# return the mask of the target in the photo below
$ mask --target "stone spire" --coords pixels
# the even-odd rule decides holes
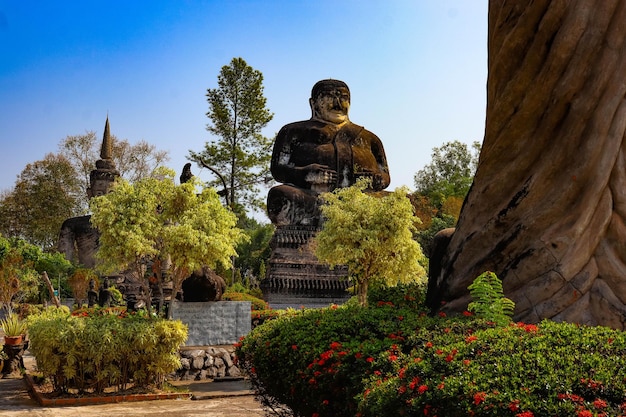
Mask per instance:
[[[114,162],[112,158],[112,140],[110,134],[110,129],[108,115],[107,116],[100,153],[100,159],[96,161],[96,169],[92,170],[90,174],[90,187],[88,191],[89,196],[95,195],[93,189],[96,181],[103,181],[107,184],[105,188],[108,190],[109,187],[120,174],[117,170]]]
[[[104,131],[100,154],[100,158],[104,160],[112,160],[112,142],[110,136],[110,129],[108,115],[107,116]]]

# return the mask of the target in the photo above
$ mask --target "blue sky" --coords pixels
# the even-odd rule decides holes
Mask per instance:
[[[61,139],[93,130],[101,137],[107,113],[113,134],[132,143],[143,139],[170,153],[169,166],[180,173],[190,149],[198,151],[211,137],[206,130],[208,105],[205,96],[207,88],[216,88],[220,68],[238,56],[263,73],[266,101],[275,117],[262,133],[272,137],[284,124],[310,118],[308,99],[314,82],[329,77],[345,81],[351,89],[352,101],[349,119],[379,135],[385,147],[392,177],[391,189],[404,185],[414,189],[413,175],[430,161],[432,148],[453,140],[469,143],[483,140],[486,99],[487,57],[487,0],[283,0],[161,1],[79,0],[0,0],[0,190],[10,189],[24,166],[56,150]],[[211,174],[194,166],[193,172],[207,180]]]

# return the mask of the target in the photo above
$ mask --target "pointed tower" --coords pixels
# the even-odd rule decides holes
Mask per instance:
[[[90,176],[90,187],[88,191],[89,198],[90,197],[106,194],[115,180],[121,175],[117,170],[114,162],[112,158],[112,140],[110,134],[110,129],[108,116],[107,114],[100,154],[100,159],[96,161],[96,169],[91,171]]]

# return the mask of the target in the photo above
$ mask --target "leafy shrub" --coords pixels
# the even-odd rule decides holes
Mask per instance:
[[[317,412],[319,416],[355,416],[357,404],[354,397],[364,389],[362,379],[376,372],[391,372],[393,367],[385,362],[382,368],[377,365],[380,356],[388,356],[393,352],[407,354],[401,341],[411,334],[420,320],[432,321],[434,319],[414,314],[411,309],[394,307],[393,303],[380,301],[377,307],[363,308],[354,303],[322,309],[294,310],[266,322],[252,331],[237,348],[237,355],[240,363],[247,372],[263,404],[279,413],[284,403],[299,416],[310,416]]]
[[[232,301],[249,301],[253,304],[251,305],[253,311],[260,310],[268,310],[268,304],[263,300],[255,297],[249,294],[237,292],[225,292],[222,297],[223,300]]]
[[[478,330],[461,340],[457,337],[439,339],[435,342],[420,345],[413,343],[415,351],[399,365],[399,370],[393,375],[372,378],[366,390],[360,395],[362,416],[399,415],[484,416],[564,416],[623,415],[626,396],[626,359],[623,354],[626,343],[626,336],[624,332],[601,327],[581,327],[577,325],[544,321],[540,325],[512,324],[508,326]]]
[[[468,288],[472,297],[473,301],[469,303],[468,310],[476,313],[477,316],[493,321],[501,325],[505,325],[509,323],[513,314],[515,306],[514,302],[503,295],[502,281],[492,272],[487,271],[476,278]]]
[[[177,369],[181,365],[177,353],[179,346],[187,339],[187,327],[179,321],[149,318],[136,314],[128,314],[121,309],[92,309],[71,314],[63,309],[49,308],[40,315],[29,317],[30,349],[36,359],[38,368],[46,377],[50,377],[56,391],[65,392],[70,388],[76,388],[81,392],[92,388],[96,392],[102,392],[106,387],[115,386],[119,389],[123,389],[131,382],[140,386],[147,386],[153,384],[159,387],[163,384],[165,375]]]
[[[469,313],[453,318],[442,314],[432,318],[416,309],[397,305],[390,301],[380,300],[366,309],[352,304],[324,309],[294,311],[265,322],[245,337],[237,348],[238,360],[249,375],[261,402],[277,414],[312,417],[424,415],[453,416],[565,416],[624,415],[626,402],[626,333],[602,327],[588,327],[545,321],[538,325],[515,323],[502,326]]]

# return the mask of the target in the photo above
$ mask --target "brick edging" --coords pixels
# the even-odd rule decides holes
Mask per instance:
[[[192,397],[192,393],[172,393],[150,394],[130,394],[89,397],[60,398],[52,399],[44,398],[35,387],[34,381],[30,375],[26,373],[24,379],[31,397],[41,406],[48,407],[105,404],[125,402],[132,402],[158,400],[189,399]]]

